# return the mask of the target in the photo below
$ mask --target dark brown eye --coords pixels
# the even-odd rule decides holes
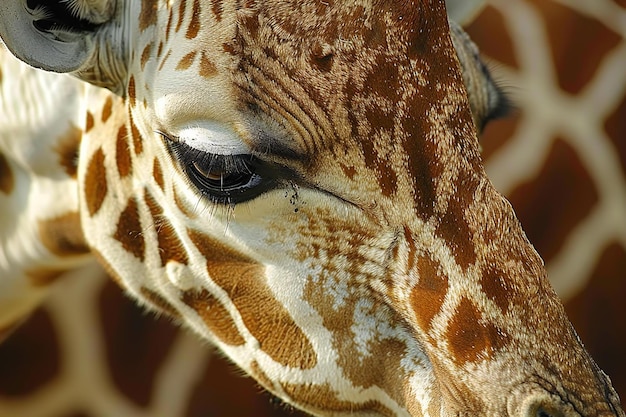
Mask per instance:
[[[254,165],[253,167],[254,159],[248,155],[218,155],[207,154],[201,155],[202,159],[194,159],[187,163],[187,172],[190,177],[200,184],[207,190],[213,193],[223,193],[237,190],[243,187],[252,186],[255,180]]]
[[[256,197],[274,186],[276,182],[270,179],[269,170],[257,157],[247,154],[229,155],[213,154],[193,148],[186,144],[171,138],[157,131],[164,138],[171,153],[193,185],[198,189],[201,194],[217,204],[235,204],[249,200]]]

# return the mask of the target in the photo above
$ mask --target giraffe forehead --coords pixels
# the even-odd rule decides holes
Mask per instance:
[[[193,126],[209,119],[233,124],[241,120],[241,113],[252,108],[259,110],[290,133],[282,136],[296,149],[310,151],[316,148],[319,141],[342,145],[347,140],[359,136],[366,165],[383,172],[382,159],[395,152],[388,137],[405,130],[399,119],[423,120],[426,114],[412,115],[405,114],[412,105],[410,98],[418,93],[410,86],[427,83],[429,67],[426,57],[447,36],[445,14],[442,22],[435,22],[424,30],[421,7],[417,5],[406,10],[396,7],[394,1],[374,12],[370,1],[350,3],[290,2],[270,2],[245,4],[235,13],[224,13],[224,9],[236,7],[220,3],[219,7],[197,2],[184,2],[159,14],[157,33],[162,37],[158,46],[150,34],[143,50],[156,55],[143,76],[144,66],[135,76],[143,79],[134,90],[152,100],[155,114],[151,125]],[[385,170],[384,175],[378,175],[383,193],[390,194],[395,191],[394,170]],[[460,81],[443,74],[434,83],[441,95],[448,89],[442,86]],[[196,14],[203,23],[202,28],[190,34]],[[141,12],[149,17],[139,21],[148,21],[153,9],[146,6]],[[446,60],[440,68],[451,67]],[[423,101],[437,102],[435,96]]]

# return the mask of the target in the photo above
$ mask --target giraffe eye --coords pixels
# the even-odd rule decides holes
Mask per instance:
[[[264,165],[257,157],[249,154],[227,155],[209,153],[191,147],[187,144],[170,139],[164,135],[170,151],[190,181],[200,192],[204,196],[214,203],[221,204],[237,204],[254,198],[266,191],[273,186],[273,181],[267,179],[260,173],[265,170]]]

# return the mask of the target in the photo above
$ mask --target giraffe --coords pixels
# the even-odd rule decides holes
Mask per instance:
[[[585,353],[547,282],[539,258],[531,249],[506,202],[495,191],[484,175],[461,77],[447,32],[447,21],[442,3],[424,3],[407,15],[390,4],[381,22],[363,8],[348,22],[364,17],[372,45],[359,45],[337,33],[325,34],[338,43],[306,44],[307,57],[301,56],[302,28],[291,20],[295,12],[284,5],[250,5],[236,14],[223,3],[210,12],[195,1],[194,6],[154,10],[151,3],[133,11],[148,43],[130,48],[143,53],[130,58],[131,75],[119,75],[122,65],[88,67],[116,51],[85,53],[97,40],[58,32],[47,13],[33,27],[69,44],[64,58],[22,54],[30,63],[61,71],[78,70],[78,76],[123,95],[117,98],[102,90],[87,90],[88,109],[78,164],[82,225],[90,250],[132,295],[182,320],[222,348],[230,358],[272,392],[307,411],[322,413],[359,410],[384,414],[531,413],[538,415],[622,413],[609,383]],[[209,118],[248,116],[254,119],[229,120],[237,130],[196,119],[208,109],[194,99],[203,88],[215,98],[227,84],[246,105],[232,110],[228,101],[209,104],[218,112]],[[213,19],[206,51],[167,50],[167,35],[176,39],[177,48],[205,33],[193,17]],[[101,30],[116,11],[102,7],[85,19],[70,20],[84,30]],[[383,100],[368,102],[387,84],[394,84],[394,121],[376,118],[392,106]],[[186,81],[172,85],[173,79],[145,81],[158,64]],[[388,79],[338,78],[348,67],[352,76],[367,77],[368,65],[375,64]],[[175,133],[147,125],[165,116],[164,126],[183,118],[187,126]],[[3,34],[17,54],[29,37]],[[385,368],[394,368],[391,375],[370,360],[374,353],[387,353]],[[329,79],[351,97],[336,97],[324,88]],[[199,86],[183,76],[191,69],[207,78]],[[159,21],[165,30],[164,56],[157,49]],[[225,39],[217,62],[211,61],[215,39]],[[341,61],[365,52],[356,68]],[[305,237],[285,247],[291,229]],[[535,326],[544,313],[552,313],[550,326]],[[412,27],[420,27],[419,42],[406,38]],[[286,137],[299,141],[298,150],[284,148]],[[577,381],[595,382],[579,387],[564,375],[573,372]],[[286,78],[277,84],[267,77],[276,71]],[[437,60],[426,62],[421,54],[436,51]],[[278,87],[288,94],[286,101],[273,94]],[[253,149],[254,140],[263,139],[264,150]],[[279,344],[272,338],[276,330],[285,332]],[[225,143],[202,143],[207,135]],[[367,61],[376,51],[386,60]],[[354,107],[346,115],[341,98]],[[528,366],[509,369],[520,358]],[[2,29],[15,31],[17,18]],[[427,137],[415,144],[417,130]],[[255,185],[259,196],[242,187]],[[239,30],[234,39],[224,27]],[[247,288],[235,285],[245,275]],[[152,281],[136,278],[153,272]],[[336,135],[346,142],[327,142]],[[254,155],[241,160],[238,151]],[[123,90],[117,84],[118,79],[127,80]],[[329,370],[339,365],[343,376]],[[304,111],[307,96],[313,108]],[[340,240],[328,243],[329,233]],[[352,328],[345,327],[351,312]],[[274,259],[279,248],[284,259]],[[394,182],[380,175],[395,175]],[[97,115],[103,125],[93,124]]]

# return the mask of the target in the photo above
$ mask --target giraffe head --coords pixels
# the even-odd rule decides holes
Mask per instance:
[[[401,1],[245,1],[5,0],[0,6],[0,33],[12,52],[30,64],[54,71],[67,72],[104,89],[92,89],[85,98],[86,113],[78,172],[84,233],[94,254],[134,297],[186,324],[219,347],[259,383],[289,403],[317,415],[506,415],[522,417],[624,415],[610,382],[585,351],[548,282],[542,261],[528,242],[509,204],[496,192],[484,173],[465,84],[469,85],[476,122],[481,123],[493,108],[494,90],[470,87],[488,82],[469,42],[456,26],[451,33],[443,0]]]

